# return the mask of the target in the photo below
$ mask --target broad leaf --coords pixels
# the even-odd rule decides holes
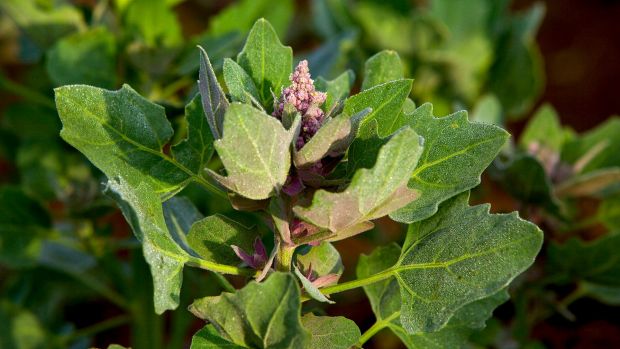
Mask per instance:
[[[291,274],[274,273],[261,283],[251,282],[242,289],[233,294],[227,293],[214,297],[206,297],[195,301],[190,307],[190,311],[200,318],[207,320],[215,326],[222,337],[236,344],[244,347],[277,349],[282,348],[306,348],[310,341],[310,333],[302,327],[300,316],[301,309],[300,293],[297,283]]]
[[[405,124],[405,120],[402,120],[399,116],[404,103],[412,88],[412,80],[406,79],[402,79],[381,84],[350,97],[345,101],[343,113],[350,115],[354,115],[367,108],[371,108],[371,112],[364,120],[361,127],[375,119],[378,124],[379,136],[384,137],[391,134]]]
[[[273,102],[272,92],[278,96],[283,86],[287,85],[289,76],[292,71],[292,49],[281,44],[277,35],[272,26],[264,19],[259,19],[254,25],[250,32],[244,47],[237,57],[237,62],[252,78],[259,92],[260,100],[264,106],[269,107],[273,106]]]
[[[104,88],[113,88],[116,82],[116,41],[113,34],[101,27],[86,32],[73,34],[58,41],[52,49],[47,52],[46,69],[51,79],[56,86],[75,84],[84,84],[93,85]]]
[[[288,132],[277,119],[258,110],[247,104],[232,103],[229,107],[224,119],[223,137],[215,142],[215,147],[227,172],[227,177],[222,177],[212,172],[224,186],[249,199],[260,200],[268,198],[278,192],[287,179],[290,163],[290,148],[297,126],[293,126]]]
[[[256,101],[260,101],[260,97],[257,89],[252,79],[243,68],[229,58],[224,59],[223,71],[224,79],[230,95],[233,102],[239,102],[249,104],[251,104],[253,97]]]
[[[431,104],[425,104],[416,109],[414,113],[406,116],[406,124],[412,127],[424,140],[424,151],[416,168],[412,173],[408,184],[409,188],[419,191],[420,198],[389,216],[394,219],[401,222],[411,223],[429,217],[435,213],[439,204],[446,199],[472,188],[480,183],[480,175],[496,156],[508,137],[508,133],[493,125],[469,122],[465,112],[460,112],[439,118],[433,116]]]
[[[547,148],[559,154],[566,138],[565,132],[560,123],[557,113],[553,107],[547,104],[540,108],[528,123],[520,138],[519,142],[524,149],[528,149],[531,144],[536,144]]]
[[[230,245],[235,245],[246,251],[253,251],[253,243],[257,236],[256,232],[222,215],[217,214],[195,222],[192,226],[187,237],[189,245],[205,260],[221,264],[235,265],[240,263],[240,259],[236,255]]]
[[[72,85],[56,89],[56,102],[59,115],[63,124],[60,137],[79,150],[97,167],[105,173],[108,178],[118,177],[143,181],[162,197],[168,197],[179,191],[192,180],[209,185],[200,175],[164,153],[163,149],[171,138],[173,131],[164,112],[164,108],[150,102],[139,95],[127,85],[117,91],[109,91],[90,86]],[[189,159],[183,156],[183,160],[189,165],[198,159]],[[203,143],[208,152],[210,144]]]
[[[222,137],[223,119],[229,105],[228,101],[218,81],[208,56],[205,50],[200,47],[200,63],[198,87],[201,95],[203,108],[210,128],[215,139],[219,139]]]
[[[391,329],[403,342],[409,348],[431,347],[444,348],[456,348],[461,347],[474,331],[483,328],[487,319],[491,316],[494,309],[508,298],[507,290],[502,290],[490,297],[473,302],[459,309],[444,328],[436,332],[415,334],[408,334],[400,323],[400,312],[401,300],[399,286],[397,281],[394,277],[363,287],[370,301],[375,315],[379,324]],[[357,268],[357,276],[362,279],[382,272],[395,264],[399,257],[401,250],[399,246],[392,244],[375,249],[371,255],[367,256],[361,255]]]
[[[319,91],[326,92],[326,100],[323,106],[323,110],[328,113],[336,104],[348,97],[355,80],[355,75],[352,70],[347,70],[336,78],[328,81],[320,77],[316,79],[315,84],[317,90]]]
[[[347,232],[347,230],[360,224],[383,216],[405,205],[417,197],[416,191],[408,189],[406,185],[409,175],[415,167],[422,150],[421,139],[411,128],[404,128],[396,134],[383,146],[379,152],[375,166],[371,169],[361,169],[357,171],[348,187],[345,191],[336,193],[320,190],[315,193],[311,205],[307,207],[296,206],[292,209],[299,217],[315,225],[339,234],[331,239],[341,239],[359,231]]]
[[[362,90],[366,90],[373,87],[390,81],[402,79],[404,78],[403,69],[400,58],[397,52],[390,50],[384,50],[371,57],[366,61],[364,69],[364,79],[362,83]]]
[[[431,332],[441,329],[460,308],[472,302],[492,295],[504,288],[519,274],[531,265],[542,244],[542,233],[534,224],[520,219],[516,213],[508,214],[489,214],[489,205],[468,206],[469,193],[464,193],[442,204],[440,211],[429,219],[411,225],[399,260],[391,270],[398,280],[402,297],[401,322],[408,333]]]
[[[191,345],[190,349],[241,349],[245,348],[245,347],[232,343],[221,337],[217,332],[213,325],[209,324],[199,331],[195,333],[192,339]]]
[[[307,313],[301,318],[304,329],[305,328],[311,332],[312,336],[308,349],[349,349],[358,341],[361,336],[360,331],[355,322],[343,317],[339,317],[317,316],[311,313]]]

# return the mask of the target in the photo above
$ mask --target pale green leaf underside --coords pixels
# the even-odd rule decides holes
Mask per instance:
[[[377,161],[373,168],[358,170],[346,190],[342,192],[336,193],[320,190],[315,193],[310,207],[296,206],[292,209],[298,216],[320,227],[328,229],[335,233],[342,231],[364,222],[381,217],[415,199],[417,193],[406,188],[406,183],[412,170],[416,165],[422,150],[420,137],[411,128],[404,128],[392,137],[379,151]]]
[[[520,219],[516,214],[488,214],[489,205],[467,206],[469,193],[464,193],[442,204],[438,213],[427,220],[411,225],[400,259],[391,270],[399,282],[403,302],[401,308],[401,322],[408,333],[432,332],[442,328],[458,309],[467,304],[492,295],[504,288],[518,275],[531,265],[542,244],[542,233],[534,224]]]
[[[292,71],[292,48],[282,45],[273,27],[265,19],[259,19],[254,25],[250,32],[243,50],[239,54],[237,58],[237,62],[252,78],[258,91],[263,106],[271,106],[273,102],[272,92],[278,96],[283,86],[287,84],[289,76]]]
[[[301,318],[303,326],[312,334],[311,342],[307,349],[349,349],[358,341],[361,336],[360,330],[354,322],[344,317],[339,317],[317,316],[311,313],[307,313]]]
[[[260,200],[268,198],[278,192],[286,180],[291,162],[290,155],[290,149],[296,126],[287,131],[277,119],[246,104],[232,103],[225,116],[223,132],[223,138],[215,141],[215,147],[227,172],[227,178],[212,173],[224,186],[249,199]]]
[[[239,102],[249,104],[252,102],[252,98],[260,102],[260,97],[257,89],[252,79],[245,70],[234,61],[229,58],[225,58],[223,66],[223,75],[230,95],[233,102]]]
[[[496,156],[508,137],[508,133],[495,125],[468,122],[466,112],[460,112],[439,118],[433,116],[431,104],[424,104],[418,108],[410,115],[405,115],[407,124],[424,138],[424,151],[416,168],[412,173],[408,184],[409,188],[419,191],[421,197],[403,208],[391,214],[390,217],[401,222],[410,223],[424,219],[434,214],[437,210],[438,205],[446,199],[472,188],[480,183],[480,175]]]
[[[197,316],[210,322],[217,328],[220,335],[235,344],[251,348],[288,349],[306,348],[310,341],[310,333],[302,326],[300,316],[301,309],[300,290],[292,274],[274,273],[269,276],[267,280],[259,284],[253,281],[235,293],[227,293],[214,297],[206,297],[195,301],[190,307],[190,311]]]

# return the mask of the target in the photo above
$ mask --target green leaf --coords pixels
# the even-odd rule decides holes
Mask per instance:
[[[301,320],[304,328],[310,331],[312,337],[308,349],[348,349],[358,342],[361,335],[360,331],[355,322],[343,317],[314,316],[311,312],[303,316]]]
[[[223,71],[224,79],[230,95],[233,102],[239,102],[249,104],[251,104],[253,98],[257,101],[261,100],[258,94],[258,91],[252,79],[243,68],[234,61],[228,58],[224,58]]]
[[[229,104],[213,70],[209,57],[205,50],[200,47],[200,63],[198,87],[201,95],[203,108],[210,128],[215,139],[220,139],[222,136],[222,132],[225,112],[228,110]]]
[[[424,151],[416,168],[411,174],[408,187],[419,192],[420,198],[389,216],[400,222],[410,223],[424,219],[437,212],[438,204],[451,197],[474,187],[480,183],[480,175],[496,156],[508,137],[507,132],[493,125],[469,122],[466,112],[460,112],[439,118],[434,117],[432,111],[432,105],[424,104],[415,110],[414,114],[406,115],[406,124],[412,127],[425,141]]]
[[[205,260],[221,264],[235,265],[241,262],[232,249],[230,245],[236,245],[246,251],[253,251],[253,243],[257,236],[254,231],[222,215],[217,214],[212,216],[205,218],[193,224],[187,238],[190,246]]]
[[[233,294],[225,293],[216,297],[206,297],[195,301],[190,307],[190,311],[198,317],[212,323],[218,330],[221,336],[237,345],[253,348],[267,348],[271,349],[286,348],[306,348],[310,340],[310,333],[302,327],[300,316],[301,310],[300,292],[297,284],[292,274],[273,273],[262,283],[251,282],[242,289]]]
[[[379,152],[375,166],[371,169],[361,169],[357,171],[348,187],[345,191],[336,193],[320,190],[315,193],[310,207],[296,206],[292,209],[299,217],[317,226],[328,229],[337,235],[331,238],[335,240],[349,237],[347,230],[360,224],[383,216],[405,205],[417,197],[417,192],[406,187],[406,182],[411,172],[416,165],[419,157],[422,152],[421,139],[411,128],[404,128],[397,133],[383,146]],[[368,229],[373,226],[367,225]]]
[[[245,347],[232,343],[221,337],[213,325],[209,324],[193,335],[190,349],[241,349]]]
[[[61,137],[81,152],[109,178],[119,177],[139,179],[148,182],[157,193],[164,198],[172,196],[192,180],[202,184],[208,188],[217,191],[198,172],[194,172],[179,161],[165,154],[163,150],[171,138],[173,131],[167,119],[163,108],[143,98],[127,85],[116,91],[109,91],[90,86],[72,85],[55,89],[57,109],[63,125]],[[177,151],[181,161],[199,166],[200,159],[184,152],[182,143]],[[189,144],[195,145],[199,143],[190,131]],[[189,110],[193,113],[187,117],[193,120],[197,117],[190,104]],[[209,143],[202,143],[206,149],[200,150],[208,153]],[[192,156],[191,160],[185,156]],[[196,136],[200,138],[197,130]]]
[[[611,197],[605,198],[598,207],[597,214],[598,219],[606,225],[610,230],[615,231],[620,231],[620,195],[616,195]]]
[[[606,286],[620,287],[620,260],[617,252],[620,247],[620,234],[608,234],[592,242],[584,242],[574,238],[567,241],[563,244],[552,243],[548,249],[547,272],[558,277],[564,277],[566,281],[584,281],[595,284]]]
[[[321,77],[318,77],[315,82],[316,90],[326,92],[326,100],[323,106],[323,110],[327,113],[339,102],[348,97],[355,80],[355,75],[353,71],[347,70],[336,78],[328,81]]]
[[[429,333],[411,334],[407,333],[401,324],[399,319],[401,303],[400,291],[397,279],[391,278],[363,287],[370,301],[379,326],[390,328],[403,342],[409,348],[433,347],[446,348],[457,348],[462,346],[475,330],[483,328],[487,319],[491,317],[493,310],[500,304],[509,298],[505,288],[492,296],[471,303],[459,309],[444,328],[436,332]],[[371,255],[367,256],[361,255],[357,268],[357,278],[365,278],[380,273],[394,265],[397,261],[401,253],[400,247],[395,244],[389,244],[375,249]]]
[[[384,138],[380,138],[378,134],[378,125],[376,120],[371,120],[364,128],[360,129],[348,150],[348,160],[346,164],[348,177],[352,177],[356,173],[358,169],[365,168],[372,168],[378,158],[378,154],[381,148],[389,141],[388,137]]]
[[[165,46],[169,47],[181,44],[183,38],[180,24],[173,9],[164,1],[138,0],[132,0],[127,9],[125,20],[127,27],[133,29],[132,33],[138,34],[145,44],[150,47]]]
[[[179,143],[173,146],[171,150],[174,158],[183,166],[194,173],[201,173],[205,169],[213,154],[214,150],[213,142],[214,140],[201,103],[201,97],[197,94],[185,108],[185,115],[188,126],[187,137]]]
[[[104,88],[113,88],[116,83],[116,40],[112,33],[102,27],[85,32],[77,33],[66,37],[57,42],[51,50],[47,52],[46,70],[55,86],[74,84],[82,84],[93,85]]]
[[[291,143],[295,135],[296,125],[287,131],[277,119],[258,110],[247,104],[232,103],[229,107],[224,119],[223,138],[215,141],[215,147],[226,169],[228,176],[224,177],[211,173],[225,186],[241,195],[250,199],[259,200],[266,199],[278,192],[287,179],[290,162],[290,151]]]
[[[477,103],[470,117],[472,121],[491,124],[499,126],[503,125],[504,122],[503,117],[502,107],[497,97],[491,94],[488,94],[481,97]]]
[[[586,164],[579,171],[581,174],[608,167],[620,167],[620,152],[616,151],[620,148],[620,137],[617,136],[620,134],[620,117],[611,117],[602,124],[571,141],[567,142],[562,149],[562,160],[570,164],[575,164],[584,157],[590,157]]]
[[[176,196],[176,197],[171,198],[163,203],[163,212],[167,228],[173,240],[186,251],[192,255],[193,252],[188,242],[188,234],[193,224],[204,217],[187,197]]]
[[[371,111],[365,119],[360,127],[363,127],[372,120],[377,120],[378,126],[379,136],[384,137],[391,134],[405,124],[405,120],[399,118],[401,110],[405,101],[411,90],[412,84],[412,80],[408,79],[403,79],[385,83],[361,92],[345,100],[343,113],[350,115],[354,115],[367,108],[371,108]]]
[[[403,79],[404,78],[403,67],[399,56],[397,52],[390,50],[384,50],[372,56],[366,61],[364,69],[364,79],[362,83],[362,91],[387,82]]]
[[[336,303],[332,301],[317,288],[296,266],[293,269],[295,274],[300,281],[302,285],[304,290],[311,298],[320,302],[333,304]]]
[[[537,144],[553,151],[559,153],[565,140],[566,136],[565,132],[561,125],[560,121],[554,108],[550,104],[545,104],[540,108],[528,123],[519,141],[520,144],[526,151],[531,144]]]
[[[323,241],[317,246],[312,246],[309,251],[304,254],[297,254],[296,259],[303,271],[307,271],[311,267],[314,272],[319,276],[324,276],[328,274],[333,274],[340,275],[343,273],[344,269],[340,255],[337,249],[329,242]]]
[[[217,36],[232,32],[240,32],[244,34],[248,32],[257,18],[265,18],[268,22],[272,24],[276,32],[281,36],[285,36],[290,22],[293,16],[293,1],[289,0],[283,0],[278,3],[278,6],[274,6],[270,0],[242,0],[226,7],[226,8],[210,19],[208,32],[212,35]]]
[[[603,193],[610,188],[612,192],[620,185],[620,167],[612,167],[592,171],[584,174],[577,175],[569,179],[558,184],[555,189],[555,194],[560,197],[577,197],[594,196],[598,194]]]
[[[292,48],[282,45],[273,27],[264,19],[258,19],[250,32],[244,47],[237,57],[237,62],[252,78],[259,92],[260,100],[265,107],[271,108],[274,102],[272,96],[272,92],[277,95],[288,82],[288,78],[292,71]]]
[[[314,136],[298,151],[294,155],[294,163],[297,168],[309,167],[328,155],[333,156],[337,156],[345,152],[356,136],[358,127],[363,118],[370,113],[370,109],[366,109],[351,117],[345,114],[341,114],[334,118],[330,118],[325,122]]]
[[[441,329],[456,312],[460,308],[472,302],[492,295],[504,288],[519,274],[528,268],[533,262],[542,244],[542,232],[532,223],[522,220],[515,214],[489,214],[489,205],[467,206],[469,193],[464,193],[444,203],[438,213],[426,220],[411,225],[402,253],[397,263],[391,270],[399,282],[402,297],[401,322],[408,333],[431,332]]]

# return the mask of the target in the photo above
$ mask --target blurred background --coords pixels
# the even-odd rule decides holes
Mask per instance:
[[[498,124],[510,130],[513,139],[486,174],[471,201],[491,203],[493,212],[519,211],[522,217],[538,223],[545,232],[546,243],[537,262],[511,289],[511,300],[499,308],[484,330],[471,335],[472,348],[620,348],[620,243],[615,232],[620,232],[620,157],[620,121],[611,117],[620,113],[620,0],[362,0],[251,0],[229,1],[187,0],[0,0],[0,348],[104,348],[113,342],[135,348],[188,348],[192,334],[204,325],[184,309],[194,298],[221,293],[211,275],[197,270],[185,270],[181,307],[160,317],[153,313],[151,277],[138,242],[111,200],[101,193],[102,174],[81,155],[58,137],[60,126],[53,99],[53,87],[81,83],[115,90],[125,82],[145,97],[164,106],[176,132],[174,142],[184,138],[183,106],[195,95],[198,64],[197,43],[206,48],[219,74],[224,57],[235,57],[255,19],[267,17],[285,44],[292,46],[297,60],[308,59],[312,76],[332,80],[349,68],[358,91],[366,59],[383,50],[394,50],[399,54],[405,76],[415,78],[412,97],[416,104],[431,102],[438,117],[466,108],[472,120]],[[375,246],[403,240],[404,227],[384,218],[372,232],[336,244],[345,264],[345,278],[353,278],[358,255],[370,253]],[[352,318],[363,332],[374,323],[374,316],[361,290],[334,297],[338,304],[326,308],[310,303],[316,311]],[[257,217],[237,212],[199,188],[189,186],[183,193],[206,215],[221,211],[251,225]],[[398,338],[385,329],[366,348],[402,348]],[[560,144],[545,144],[545,136],[562,134]]]

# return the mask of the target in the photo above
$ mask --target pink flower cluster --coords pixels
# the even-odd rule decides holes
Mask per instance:
[[[290,76],[291,85],[283,90],[280,98],[272,115],[281,119],[286,105],[292,105],[302,116],[302,122],[300,134],[297,140],[296,146],[298,150],[314,136],[323,123],[324,113],[320,108],[326,99],[326,94],[315,90],[314,82],[311,78],[307,60],[302,60],[298,65]]]

